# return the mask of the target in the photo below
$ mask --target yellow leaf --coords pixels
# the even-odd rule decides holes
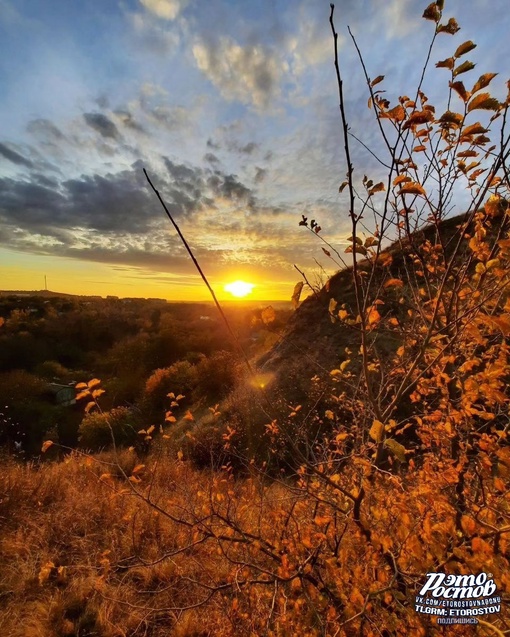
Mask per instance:
[[[377,443],[381,442],[383,438],[385,429],[384,424],[377,420],[374,420],[369,432],[370,437]]]
[[[43,443],[41,450],[42,453],[44,453],[55,443],[51,440],[48,440]]]
[[[406,461],[405,451],[405,447],[392,438],[387,438],[384,443],[384,446],[390,450],[391,452],[399,461],[404,462]]]
[[[376,308],[371,308],[367,316],[368,324],[370,325],[374,325],[378,323],[380,321],[381,317],[379,313]]]

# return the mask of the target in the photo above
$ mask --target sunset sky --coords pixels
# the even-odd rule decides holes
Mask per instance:
[[[177,300],[206,300],[209,295],[152,192],[148,190],[142,169],[147,168],[221,299],[231,296],[222,287],[238,279],[254,284],[252,299],[289,299],[299,276],[294,263],[314,281],[319,269],[315,259],[332,272],[319,240],[298,225],[302,213],[319,221],[324,236],[341,250],[349,233],[345,196],[337,192],[345,174],[329,18],[329,0],[86,0],[0,0],[0,289],[43,289],[46,274],[50,290],[83,294],[155,297]],[[420,18],[427,3],[414,0],[339,0],[335,9],[351,129],[370,146],[377,144],[359,64],[345,27],[349,24],[363,52],[371,78],[383,73],[390,99],[414,91],[434,26]],[[485,71],[499,72],[494,84],[496,93],[507,81],[510,23],[507,0],[445,1],[445,17],[455,16],[463,29],[453,38],[444,34],[432,58],[430,81],[425,87],[433,103],[438,79],[447,81],[447,71],[433,68],[435,62],[449,56],[461,42],[471,39],[479,45],[468,57],[478,65],[469,75],[472,83]],[[382,178],[381,168],[360,145],[353,146],[355,167],[375,180]]]

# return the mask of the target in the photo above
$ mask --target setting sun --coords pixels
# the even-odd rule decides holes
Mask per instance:
[[[253,288],[255,287],[254,284],[249,283],[239,280],[231,283],[224,286],[224,290],[231,293],[234,296],[239,298],[244,297],[252,292]]]

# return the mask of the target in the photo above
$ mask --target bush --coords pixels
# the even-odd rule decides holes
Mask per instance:
[[[196,395],[210,398],[216,400],[221,398],[227,394],[234,386],[239,373],[237,367],[237,361],[231,352],[223,351],[218,351],[209,357],[205,357],[196,365],[197,382]]]
[[[197,386],[197,370],[192,364],[186,361],[180,361],[167,368],[157,369],[147,380],[142,398],[142,408],[145,416],[151,419],[163,419],[170,402],[166,394],[173,392],[176,394],[182,394],[188,397]]]
[[[120,446],[124,445],[133,444],[136,440],[140,422],[131,409],[124,407],[118,407],[106,412],[102,412],[94,411],[86,415],[82,421],[79,428],[79,441],[81,447],[93,451],[97,451],[112,446],[112,437],[115,441],[115,444]]]

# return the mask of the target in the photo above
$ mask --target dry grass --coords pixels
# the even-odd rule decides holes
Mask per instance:
[[[94,457],[76,454],[59,463],[20,465],[4,462],[0,501],[0,634],[12,637],[250,637],[261,635],[282,637],[380,635],[372,626],[388,628],[387,635],[440,635],[424,626],[430,622],[414,613],[413,604],[399,602],[397,585],[384,561],[385,542],[412,584],[405,595],[412,599],[414,585],[449,554],[448,540],[452,535],[452,513],[444,494],[448,483],[438,475],[433,483],[425,473],[404,486],[393,476],[376,475],[362,511],[371,531],[370,543],[350,515],[338,514],[345,505],[335,491],[311,483],[304,492],[289,484],[246,477],[234,480],[229,471],[198,471],[188,462],[165,456],[165,452],[141,460],[125,449],[118,454],[104,453]],[[500,595],[510,591],[506,536],[502,536],[497,554],[487,545],[479,559],[471,551],[471,540],[459,540],[456,556],[469,572],[480,570],[479,560],[497,579]],[[347,485],[356,483],[356,464],[341,477]],[[369,624],[350,620],[364,609],[373,619]],[[336,603],[329,600],[318,578],[338,597]],[[503,507],[505,495],[491,495],[493,506]],[[388,591],[366,603],[367,595],[379,588]],[[462,627],[452,629],[452,635],[472,635]]]

